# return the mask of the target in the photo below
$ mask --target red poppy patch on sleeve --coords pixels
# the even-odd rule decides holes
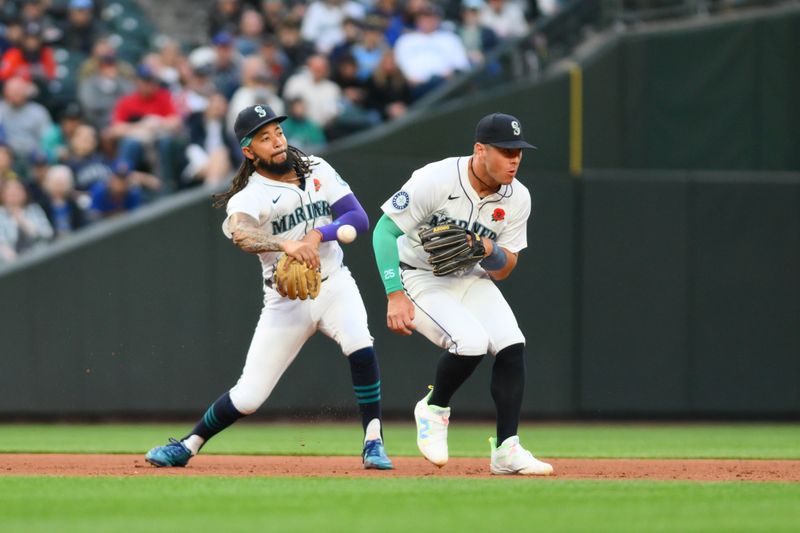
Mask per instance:
[[[497,221],[501,221],[505,219],[505,214],[504,210],[500,208],[496,208],[493,212],[492,216],[492,220],[496,222]]]

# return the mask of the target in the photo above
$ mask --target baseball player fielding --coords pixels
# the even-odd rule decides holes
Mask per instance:
[[[497,412],[496,434],[490,438],[491,450],[490,471],[494,474],[550,475],[553,466],[537,459],[519,441],[518,428],[525,381],[525,339],[511,308],[494,282],[504,280],[517,264],[519,252],[527,247],[527,224],[531,209],[530,192],[516,177],[524,149],[535,148],[523,139],[521,121],[505,113],[492,113],[477,123],[472,154],[448,158],[428,164],[414,171],[409,179],[381,206],[384,213],[372,233],[375,256],[387,295],[387,326],[396,333],[410,336],[414,330],[445,351],[437,364],[433,387],[414,407],[418,446],[425,459],[442,468],[449,460],[447,437],[452,397],[488,353],[493,357],[490,390]]]

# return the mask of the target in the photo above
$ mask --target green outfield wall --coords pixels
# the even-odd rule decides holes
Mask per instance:
[[[538,151],[526,153],[520,176],[534,194],[528,246],[511,278],[498,284],[512,305],[528,341],[528,384],[523,411],[526,416],[642,417],[693,416],[799,416],[800,410],[800,175],[798,171],[798,108],[791,97],[798,92],[797,14],[717,25],[616,38],[594,55],[582,60],[584,173],[570,176],[570,77],[564,72],[440,105],[333,147],[324,155],[352,186],[374,223],[380,215],[380,206],[420,164],[446,156],[470,154],[474,124],[482,114],[501,109],[519,116]],[[194,416],[236,382],[258,315],[262,298],[259,262],[227,241],[219,230],[224,214],[210,207],[210,190],[192,190],[121,219],[91,228],[0,272],[0,416]],[[431,380],[439,351],[420,337],[395,337],[385,327],[385,297],[365,234],[344,250],[364,297],[382,368],[383,397],[387,412],[407,416]],[[347,363],[333,342],[319,335],[308,343],[260,412],[266,415],[307,414],[333,416],[355,413]],[[482,416],[493,413],[487,384],[492,363],[487,358],[453,403],[459,413]]]
[[[534,215],[529,228],[529,245],[511,279],[498,284],[514,308],[528,340],[529,370],[524,413],[539,416],[776,416],[800,414],[800,176],[796,174],[663,173],[590,171],[580,180],[553,173],[533,173],[525,178],[534,193]],[[33,258],[0,277],[3,371],[0,375],[0,413],[4,416],[73,415],[182,415],[200,409],[236,381],[261,304],[260,269],[257,260],[228,243],[219,230],[222,214],[210,208],[206,191],[196,191],[192,200],[98,232],[87,231],[80,241]],[[362,237],[346,248],[348,262],[362,290],[381,361],[386,411],[405,413],[431,380],[438,350],[419,337],[395,337],[384,326],[385,300],[367,238]],[[261,412],[265,414],[312,413],[334,416],[354,411],[347,365],[334,343],[320,335],[306,346]],[[490,364],[488,359],[458,396],[458,407],[472,414],[491,415],[488,383]],[[392,181],[384,177],[370,187],[364,179],[351,179],[373,221]],[[344,171],[348,157],[339,154],[330,160]]]

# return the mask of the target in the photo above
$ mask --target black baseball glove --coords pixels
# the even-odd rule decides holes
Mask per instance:
[[[437,276],[443,276],[468,269],[483,259],[485,254],[485,247],[480,237],[470,231],[455,225],[441,225],[422,230],[418,234],[424,250],[430,254],[428,261],[433,267],[433,273]]]

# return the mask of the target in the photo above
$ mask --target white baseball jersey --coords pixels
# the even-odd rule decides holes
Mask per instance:
[[[429,164],[413,173],[410,179],[381,208],[404,233],[397,241],[401,262],[413,268],[403,268],[401,274],[404,289],[416,308],[414,323],[416,330],[435,344],[457,355],[475,356],[487,353],[495,354],[508,346],[525,342],[513,312],[500,291],[479,264],[462,273],[439,277],[434,276],[418,237],[419,230],[442,224],[455,224],[473,231],[480,236],[494,240],[500,246],[516,253],[527,246],[527,223],[531,210],[531,200],[529,190],[515,178],[509,186],[502,186],[496,193],[481,199],[470,183],[468,171],[469,156],[449,158]]]
[[[351,193],[350,187],[328,163],[319,157],[309,156],[310,161],[317,163],[311,167],[311,172],[303,189],[295,185],[273,180],[255,172],[250,177],[247,185],[229,199],[227,206],[227,217],[222,226],[225,236],[232,238],[228,227],[230,216],[235,213],[244,213],[256,219],[263,228],[273,235],[277,235],[290,240],[300,240],[313,228],[323,226],[333,222],[330,206],[343,197]],[[326,278],[342,265],[343,253],[337,240],[322,242],[319,246],[322,278]],[[271,279],[275,265],[282,251],[259,253],[264,279]]]
[[[240,378],[230,392],[231,401],[240,412],[247,414],[254,412],[269,396],[282,375],[295,358],[304,344],[316,331],[320,331],[337,342],[345,355],[372,345],[373,340],[368,328],[366,311],[358,288],[348,269],[342,264],[343,252],[337,240],[319,243],[323,283],[317,299],[293,300],[282,296],[270,286],[265,286],[263,306]],[[352,192],[347,184],[330,165],[321,158],[310,156],[311,161],[319,163],[312,167],[304,188],[269,179],[257,173],[250,176],[248,185],[229,199],[227,206],[228,217],[223,223],[223,232],[230,239],[229,218],[234,213],[241,212],[253,217],[270,233],[291,240],[300,240],[312,229],[332,222],[331,205]],[[259,254],[264,279],[270,280],[281,252],[267,252]]]
[[[416,268],[430,269],[427,259],[428,255],[422,248],[418,236],[420,230],[443,224],[455,224],[473,231],[481,237],[492,239],[500,246],[515,253],[527,247],[527,221],[531,212],[531,200],[529,190],[515,178],[510,185],[501,187],[497,193],[481,198],[470,184],[468,170],[469,156],[449,158],[429,164],[415,171],[401,189],[382,205],[382,209],[405,234],[397,240],[401,261]],[[480,273],[483,269],[478,266],[475,270]]]

